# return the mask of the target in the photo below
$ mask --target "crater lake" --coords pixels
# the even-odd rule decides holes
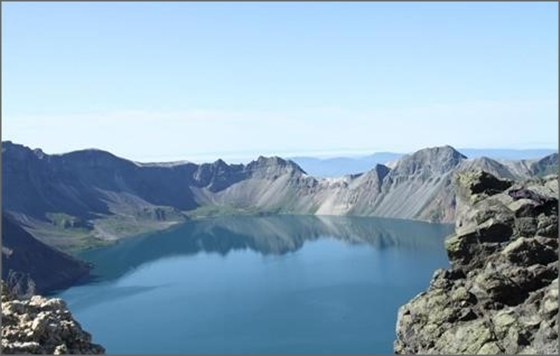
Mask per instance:
[[[65,300],[74,316],[93,336],[93,341],[103,345],[110,354],[170,354],[213,353],[230,354],[351,353],[392,354],[398,308],[425,289],[436,269],[450,267],[442,241],[453,231],[453,226],[403,220],[365,217],[279,216],[227,216],[191,221],[164,231],[121,240],[118,244],[82,252],[79,257],[94,264],[93,281],[66,290],[55,295]]]

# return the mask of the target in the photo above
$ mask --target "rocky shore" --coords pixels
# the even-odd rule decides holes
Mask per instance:
[[[558,354],[558,174],[532,179],[522,183],[499,179],[481,170],[460,174],[455,178],[457,194],[457,216],[455,234],[447,239],[446,246],[452,269],[436,271],[428,289],[400,308],[396,327],[397,339],[394,344],[396,354]]]
[[[62,300],[54,298],[45,298],[36,295],[28,299],[21,299],[12,294],[2,281],[2,354],[102,354],[106,351],[102,346],[91,343],[91,335],[83,330],[78,322],[74,320],[70,312]]]

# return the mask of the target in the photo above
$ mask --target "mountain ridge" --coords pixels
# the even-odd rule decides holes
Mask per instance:
[[[356,174],[367,171],[377,163],[392,166],[394,162],[406,155],[412,153],[381,152],[377,152],[373,154],[362,156],[344,156],[325,158],[321,158],[306,156],[296,156],[288,158],[297,163],[311,175],[317,177],[333,177]],[[499,161],[535,160],[558,152],[556,149],[486,149],[456,148],[460,153],[471,159],[485,157]]]
[[[89,149],[54,155],[47,154],[40,150],[6,141],[2,143],[3,167],[3,209],[9,212],[44,242],[64,250],[70,247],[59,245],[45,235],[52,235],[60,220],[70,232],[76,223],[84,237],[97,243],[146,231],[157,230],[186,220],[196,212],[214,206],[217,210],[299,214],[378,216],[437,222],[452,222],[454,218],[454,196],[451,188],[453,175],[463,170],[482,168],[503,178],[523,178],[536,174],[557,170],[557,154],[534,162],[505,163],[490,159],[470,159],[449,145],[426,148],[399,158],[392,169],[382,164],[377,164],[365,172],[334,178],[317,178],[310,175],[296,163],[276,156],[268,157],[260,156],[247,164],[228,164],[220,158],[212,163],[197,164],[188,162],[175,164],[162,163],[140,164],[114,155],[104,150]],[[54,230],[47,234],[43,232],[48,228]]]

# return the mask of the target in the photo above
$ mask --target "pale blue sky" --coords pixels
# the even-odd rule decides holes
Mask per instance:
[[[105,149],[128,158],[147,161],[184,159],[201,160],[265,154],[292,155],[327,155],[397,151],[406,152],[430,146],[450,144],[456,147],[491,148],[555,148],[558,144],[558,3],[541,3],[182,3],[2,3],[2,138],[55,153],[90,147]]]

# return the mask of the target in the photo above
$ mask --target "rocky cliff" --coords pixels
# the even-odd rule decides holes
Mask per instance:
[[[479,170],[458,174],[455,181],[457,196],[457,216],[455,234],[446,240],[446,249],[452,265],[452,269],[436,271],[427,291],[420,294],[399,310],[394,348],[397,354],[494,354],[498,353],[515,354],[558,354],[558,175],[536,178],[520,183],[509,180],[502,180]]]
[[[38,296],[33,296],[29,299],[19,299],[7,289],[2,281],[2,349],[1,354],[101,354],[105,352],[104,347],[92,343],[90,334],[83,330],[78,322],[74,320],[71,314],[62,300],[45,298]]]

